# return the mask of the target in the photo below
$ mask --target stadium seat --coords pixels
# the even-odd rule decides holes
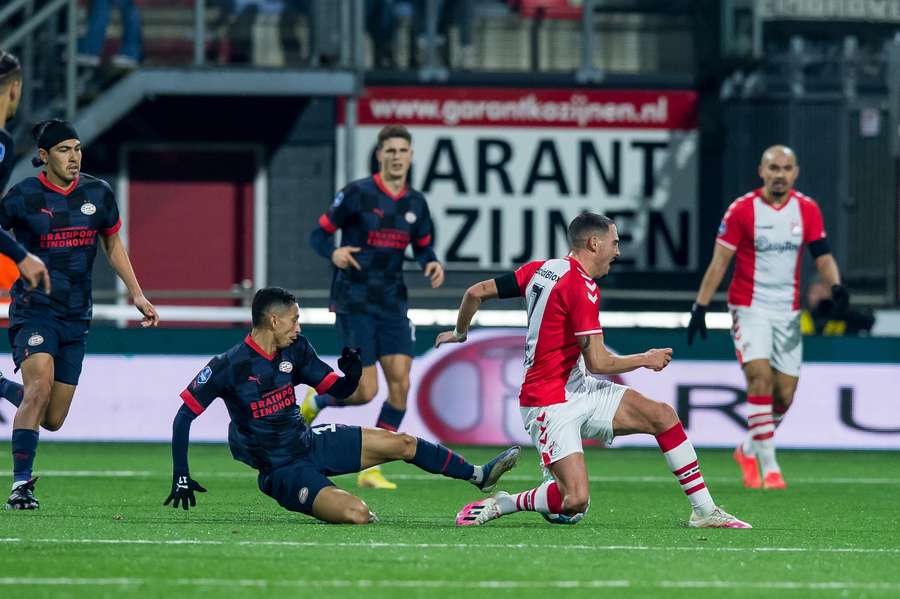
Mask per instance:
[[[517,10],[522,17],[527,18],[564,19],[580,19],[582,12],[581,6],[576,4],[570,0],[511,0],[510,4]]]

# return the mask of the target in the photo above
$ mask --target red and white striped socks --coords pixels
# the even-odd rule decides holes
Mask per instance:
[[[773,403],[773,409],[772,413],[774,422],[776,429],[780,424],[785,416],[790,406],[786,406],[778,405]]]
[[[698,516],[705,517],[714,511],[715,504],[706,486],[699,467],[697,455],[680,422],[678,422],[669,429],[657,436],[656,439],[670,469],[676,477],[687,497],[694,511]]]
[[[495,496],[499,507],[503,515],[520,511],[532,511],[544,514],[559,514],[562,510],[562,497],[555,480],[549,479],[537,487],[517,494]]]
[[[753,451],[759,461],[764,476],[770,472],[781,472],[775,457],[774,433],[777,422],[773,414],[773,399],[771,395],[748,395],[747,399],[749,407],[748,418],[749,436]]]

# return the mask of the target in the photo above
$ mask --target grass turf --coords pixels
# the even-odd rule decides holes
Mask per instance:
[[[190,449],[193,475],[210,493],[198,494],[198,507],[187,512],[161,506],[171,484],[169,449],[166,445],[45,443],[39,447],[37,495],[43,506],[33,513],[0,511],[0,597],[245,597],[299,595],[389,597],[497,596],[542,597],[563,591],[567,596],[664,597],[757,597],[775,594],[788,597],[900,597],[900,520],[897,499],[900,488],[900,455],[893,453],[781,452],[780,459],[790,489],[783,492],[745,491],[727,451],[701,451],[703,472],[717,502],[755,526],[753,530],[696,530],[683,527],[690,510],[657,450],[588,450],[593,507],[578,526],[551,526],[535,514],[514,514],[482,527],[455,528],[454,513],[480,494],[469,484],[428,475],[407,464],[387,464],[385,472],[401,485],[395,492],[356,489],[354,476],[338,477],[335,482],[362,497],[381,518],[380,524],[360,527],[324,525],[302,515],[288,513],[256,489],[254,473],[230,458],[224,445],[195,445]],[[537,456],[530,448],[500,487],[514,492],[538,483]],[[470,461],[483,462],[496,453],[493,449],[463,448]],[[0,453],[8,455],[9,443],[0,443]]]

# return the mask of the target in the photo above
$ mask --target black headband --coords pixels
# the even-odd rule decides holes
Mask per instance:
[[[48,151],[56,145],[63,141],[71,139],[79,140],[79,136],[76,130],[69,122],[57,119],[46,122],[43,126],[37,137],[38,148]],[[39,157],[32,158],[32,164],[36,167],[42,166],[43,162]]]
[[[70,139],[79,139],[79,135],[75,129],[70,123],[60,120],[55,120],[48,123],[41,132],[38,139],[38,148],[49,151],[53,147],[63,141]]]

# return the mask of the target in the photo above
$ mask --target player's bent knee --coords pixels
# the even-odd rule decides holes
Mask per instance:
[[[590,503],[590,498],[588,493],[576,492],[575,493],[567,494],[563,500],[562,512],[567,515],[574,515],[579,513],[583,513],[587,510]]]
[[[407,461],[414,459],[416,454],[418,441],[416,437],[403,433],[396,434],[401,446],[399,459]]]
[[[654,412],[654,422],[655,434],[659,434],[666,431],[680,421],[675,410],[668,404],[660,402],[653,402],[656,404]]]
[[[360,501],[359,502],[347,507],[344,514],[345,519],[343,523],[354,524],[365,524],[369,523],[370,517],[370,512],[367,506],[364,502]]]
[[[51,419],[47,418],[40,424],[44,429],[51,432],[58,431],[62,426],[64,422],[64,419]]]
[[[22,405],[30,408],[39,410],[40,412],[44,412],[50,404],[50,394],[49,393],[31,393],[33,394],[26,393],[23,398]]]

